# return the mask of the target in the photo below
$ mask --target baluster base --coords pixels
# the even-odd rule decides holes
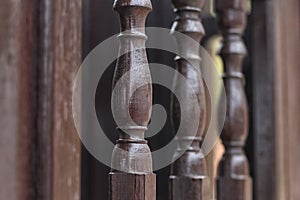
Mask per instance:
[[[170,179],[170,199],[173,200],[208,200],[210,197],[210,182],[209,177],[205,176],[197,177],[186,177],[170,176],[169,181]]]
[[[156,190],[155,186],[156,180],[156,176],[154,173],[140,174],[133,174],[121,172],[112,172],[109,174],[110,184],[110,200],[155,200],[156,198]]]
[[[252,200],[252,180],[250,176],[245,176],[241,177],[232,178],[224,177],[219,177],[217,180],[217,194],[218,200]]]

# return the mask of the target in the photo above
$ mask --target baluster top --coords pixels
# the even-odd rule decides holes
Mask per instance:
[[[198,12],[200,12],[202,7],[203,7],[203,5],[205,1],[206,0],[172,0],[172,2],[175,8],[175,12],[186,10]]]
[[[123,7],[142,7],[146,8],[150,10],[152,9],[152,5],[150,0],[115,0],[114,3],[113,7],[114,9],[119,11],[120,10],[121,12],[122,8]]]
[[[223,1],[225,0],[219,0],[216,7],[218,14],[219,25],[222,30],[223,34],[228,34],[232,33],[233,34],[237,34],[241,35],[244,31],[247,24],[247,22],[246,24],[247,18],[246,14],[248,7],[248,0],[229,0]]]

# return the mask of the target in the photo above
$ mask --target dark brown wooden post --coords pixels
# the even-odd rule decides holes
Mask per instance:
[[[114,150],[112,157],[112,170],[109,176],[110,182],[110,199],[115,200],[154,200],[156,197],[156,180],[155,175],[152,171],[152,161],[151,152],[144,137],[144,133],[150,120],[152,101],[152,93],[151,78],[147,58],[145,47],[145,42],[147,38],[145,34],[145,21],[148,14],[152,8],[150,0],[116,0],[114,4],[114,9],[120,14],[121,28],[122,33],[119,36],[120,41],[119,58],[116,66],[113,83],[115,89],[122,77],[126,77],[120,89],[116,91],[116,95],[113,99],[113,103],[118,116],[118,128],[120,135]],[[147,82],[148,84],[139,87],[139,83]]]
[[[187,141],[193,142],[185,153],[171,165],[170,186],[170,199],[175,200],[190,200],[209,199],[209,179],[207,175],[206,162],[203,154],[200,148],[200,144],[204,133],[206,112],[205,93],[204,87],[200,71],[200,63],[201,59],[199,55],[199,45],[194,45],[199,43],[200,42],[205,33],[199,14],[204,3],[204,0],[173,0],[174,9],[177,16],[173,26],[173,35],[176,39],[182,57],[177,56],[175,59],[177,69],[187,80],[195,91],[192,91],[187,85],[183,85],[177,81],[177,76],[174,80],[174,86],[180,95],[184,100],[185,104],[180,106],[173,96],[171,100],[172,112],[172,121],[175,132],[177,130],[181,119],[180,107],[184,106],[183,109],[190,113],[189,119],[183,119],[183,123],[194,123],[192,119],[199,120],[199,125],[196,137],[186,132],[185,133],[181,133],[177,136],[178,146],[174,156],[175,156],[182,151],[179,147]],[[199,119],[195,119],[193,115],[195,107],[191,98],[191,94],[195,92],[197,95],[197,99],[200,109],[200,115]],[[177,37],[175,31],[183,33],[189,36],[196,41],[195,44],[192,44],[184,39]]]
[[[248,117],[247,102],[243,86],[243,74],[241,74],[243,59],[247,52],[246,48],[242,39],[242,35],[246,25],[246,15],[248,3],[248,0],[228,0],[226,1],[218,1],[217,9],[219,24],[223,37],[223,46],[220,53],[224,63],[224,81],[227,100],[227,112],[224,127],[221,135],[225,148],[225,152],[218,168],[217,187],[217,195],[219,200],[248,200],[252,199],[252,182],[249,173],[248,161],[244,152],[243,147],[248,134]]]

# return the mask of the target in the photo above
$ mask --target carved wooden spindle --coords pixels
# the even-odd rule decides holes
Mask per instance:
[[[147,58],[145,47],[145,42],[147,38],[145,34],[145,21],[148,14],[152,8],[150,0],[116,0],[114,4],[114,9],[120,14],[121,30],[119,37],[120,41],[119,58],[116,66],[113,83],[115,90],[118,83],[123,77],[121,88],[117,90],[113,102],[114,110],[117,110],[118,128],[120,135],[112,156],[112,169],[109,176],[110,180],[110,199],[115,200],[154,200],[156,195],[155,192],[155,174],[152,173],[152,163],[151,152],[144,137],[144,133],[150,120],[152,101],[152,90],[150,73]],[[150,83],[140,87],[140,83]]]
[[[209,199],[209,180],[207,175],[206,162],[203,154],[200,148],[200,144],[204,133],[206,112],[205,111],[206,106],[205,99],[205,92],[200,71],[200,63],[201,59],[199,55],[199,45],[198,45],[205,33],[199,14],[204,3],[204,0],[173,0],[173,3],[177,17],[174,22],[172,32],[177,42],[180,54],[184,56],[180,57],[178,55],[175,59],[177,69],[188,81],[193,88],[193,92],[187,85],[180,84],[175,76],[174,83],[175,90],[177,90],[184,102],[184,105],[179,105],[178,101],[175,101],[174,96],[172,97],[171,102],[172,108],[171,113],[174,130],[177,130],[181,119],[180,107],[184,106],[182,110],[190,116],[184,119],[180,123],[185,123],[186,127],[190,127],[189,124],[194,123],[195,120],[199,120],[199,125],[196,137],[193,135],[189,135],[189,131],[185,131],[185,130],[177,135],[178,148],[175,153],[175,158],[181,151],[181,146],[189,140],[191,144],[186,152],[177,160],[171,165],[170,186],[170,198],[173,200],[182,200]],[[200,109],[200,118],[198,119],[194,115],[195,106],[191,98],[194,91],[197,95],[197,99]],[[182,37],[178,37],[175,31],[183,33],[195,40],[196,42],[192,43]]]
[[[247,103],[243,86],[243,74],[241,73],[243,60],[247,52],[242,37],[246,24],[248,0],[228,0],[224,1],[218,1],[217,8],[220,29],[221,29],[223,37],[223,45],[220,54],[224,63],[224,82],[227,99],[227,112],[224,127],[221,135],[225,148],[225,152],[222,159],[219,164],[217,182],[218,199],[223,200],[248,200],[252,199],[252,182],[249,173],[248,161],[243,149],[248,133],[248,118]]]

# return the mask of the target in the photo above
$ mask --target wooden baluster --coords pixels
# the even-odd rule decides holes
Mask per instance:
[[[217,10],[219,21],[219,25],[222,32],[223,40],[223,45],[220,54],[224,63],[224,82],[227,99],[227,112],[224,127],[221,135],[225,148],[225,152],[222,159],[219,164],[217,182],[217,195],[219,200],[248,200],[252,199],[252,182],[249,173],[248,161],[243,149],[248,133],[248,118],[247,103],[243,86],[243,74],[241,74],[243,59],[247,52],[246,48],[242,39],[242,35],[246,26],[246,24],[248,0],[229,0],[223,1],[219,0],[217,6]]]
[[[152,163],[151,152],[144,137],[144,133],[150,120],[152,101],[152,88],[151,84],[147,84],[141,87],[136,87],[142,82],[152,83],[145,49],[145,42],[147,38],[145,34],[145,21],[148,14],[152,8],[150,0],[116,0],[114,4],[114,9],[120,14],[121,30],[123,32],[119,35],[120,43],[119,56],[115,71],[113,84],[115,88],[118,81],[127,73],[127,77],[122,81],[121,90],[116,92],[116,96],[113,100],[113,105],[118,113],[118,128],[120,135],[114,150],[112,157],[112,169],[109,176],[110,182],[110,199],[115,200],[154,200],[156,196],[155,192],[155,175],[152,171]]]
[[[175,138],[178,140],[178,148],[175,153],[175,158],[181,151],[180,146],[189,140],[191,144],[187,151],[177,160],[171,165],[170,186],[170,198],[173,200],[182,200],[209,199],[209,179],[207,175],[206,162],[203,154],[200,148],[200,144],[204,133],[206,111],[205,92],[200,71],[200,63],[201,59],[199,55],[199,45],[198,45],[205,33],[199,14],[204,3],[204,0],[173,0],[173,4],[177,15],[173,25],[172,32],[178,44],[179,52],[187,59],[177,56],[175,59],[177,69],[187,80],[194,90],[193,92],[187,85],[180,85],[176,76],[173,83],[175,88],[184,100],[185,104],[181,105],[172,97],[171,102],[172,108],[171,113],[174,130],[178,130],[181,118],[180,107],[184,106],[185,113],[189,113],[189,118],[182,121],[181,123],[189,124],[194,123],[195,118],[194,113],[195,106],[190,98],[194,92],[197,94],[197,99],[200,109],[200,113],[199,124],[198,130],[196,136],[188,135],[190,131],[185,131]],[[175,31],[186,34],[196,41],[194,44],[182,38],[177,37]]]

